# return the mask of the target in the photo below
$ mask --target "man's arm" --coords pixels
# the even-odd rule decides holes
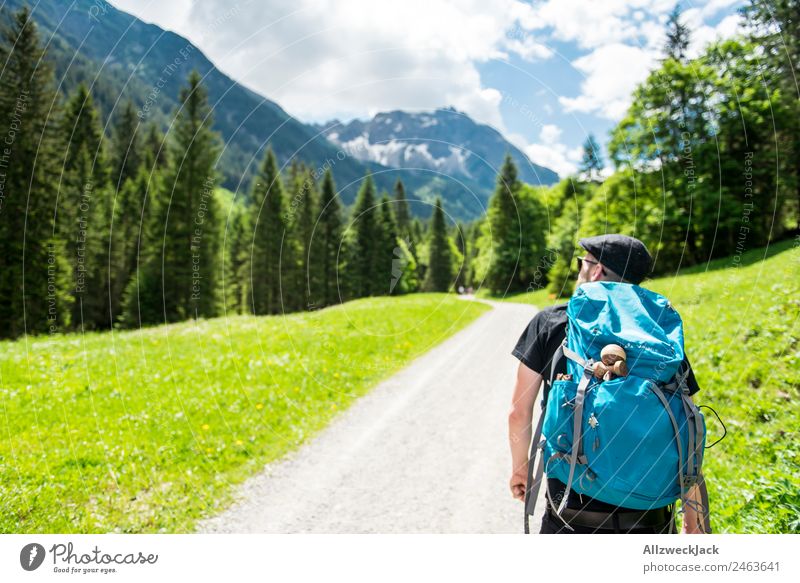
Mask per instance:
[[[704,534],[703,527],[704,523],[699,513],[693,507],[687,506],[684,509],[682,534]],[[687,498],[697,504],[701,504],[701,497],[698,485],[694,485],[688,492]],[[688,399],[692,400],[691,395]]]
[[[685,506],[684,508],[682,534],[703,534],[702,526],[702,522],[698,523],[699,514],[695,509],[690,506]],[[699,487],[695,484],[689,491],[687,495],[688,499],[693,501],[696,503],[700,503]]]
[[[542,375],[534,371],[520,361],[508,420],[509,426],[509,440],[512,457],[512,473],[510,484],[512,495],[519,500],[524,500],[527,479],[529,450],[532,434],[533,409],[542,383]]]

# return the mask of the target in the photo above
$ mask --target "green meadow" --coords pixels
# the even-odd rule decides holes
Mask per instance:
[[[695,399],[698,404],[713,407],[727,427],[727,435],[723,440],[706,451],[704,470],[707,478],[715,532],[740,533],[800,533],[800,321],[800,241],[794,240],[747,252],[738,258],[726,258],[683,270],[674,276],[645,281],[642,286],[667,296],[679,311],[684,321],[686,349],[701,388]],[[507,301],[529,303],[542,307],[567,300],[558,300],[541,291],[501,298]],[[710,445],[724,433],[710,409],[701,409],[706,417]]]
[[[315,312],[263,317],[235,316],[128,331],[31,337],[0,343],[0,533],[191,532],[197,519],[220,511],[230,500],[235,485],[310,438],[360,395],[481,315],[489,307],[445,294],[419,294],[411,296],[361,299]]]
[[[404,297],[363,299],[315,312],[267,317],[235,316],[130,331],[31,337],[0,343],[0,532],[188,532],[199,518],[217,513],[228,504],[237,484],[308,439],[377,383],[478,317],[488,307],[443,294],[422,294]],[[727,437],[705,453],[715,532],[800,532],[800,448],[797,428],[800,423],[800,244],[785,242],[742,255],[683,270],[674,276],[647,281],[643,285],[670,298],[685,320],[687,349],[701,387],[695,402],[715,408],[727,427]],[[502,299],[545,306],[557,302],[541,291]],[[710,443],[722,436],[722,428],[709,409],[705,409]]]

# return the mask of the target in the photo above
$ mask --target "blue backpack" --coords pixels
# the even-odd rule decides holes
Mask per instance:
[[[634,284],[602,281],[582,284],[569,301],[567,337],[553,358],[549,378],[550,389],[532,441],[526,501],[525,531],[529,533],[529,524],[544,474],[561,480],[567,487],[558,509],[548,494],[551,513],[561,519],[569,530],[573,529],[561,516],[571,490],[609,504],[632,509],[645,510],[667,506],[681,498],[683,510],[690,504],[701,514],[706,532],[710,532],[707,495],[701,471],[706,434],[704,417],[689,397],[684,366],[684,338],[681,318],[665,297]],[[598,378],[592,369],[601,357],[601,349],[610,344],[621,346],[626,353],[627,375]],[[568,380],[553,380],[557,362],[567,357]],[[688,490],[696,484],[700,485],[701,501],[699,505],[687,499]],[[533,472],[538,453],[540,462]]]

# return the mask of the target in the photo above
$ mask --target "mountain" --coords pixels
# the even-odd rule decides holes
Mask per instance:
[[[415,113],[396,111],[380,113],[367,121],[355,120],[345,124],[336,120],[316,127],[345,151],[359,160],[396,168],[424,169],[476,184],[483,190],[494,188],[496,176],[506,153],[510,153],[517,163],[520,179],[529,184],[552,184],[558,181],[558,175],[550,169],[535,164],[521,151],[509,142],[496,130],[489,126],[476,123],[465,114],[450,107],[431,112]]]
[[[166,130],[178,105],[179,92],[192,68],[201,74],[213,108],[213,128],[221,133],[225,146],[218,166],[226,187],[247,195],[251,178],[269,142],[282,165],[298,158],[320,173],[326,164],[332,168],[344,204],[351,205],[365,174],[371,173],[379,190],[391,191],[398,177],[404,181],[414,215],[428,217],[434,197],[441,196],[448,214],[458,220],[469,220],[483,215],[493,186],[494,170],[507,149],[520,161],[521,178],[532,183],[548,183],[556,179],[552,172],[536,167],[545,179],[536,181],[530,162],[491,128],[480,126],[453,110],[442,110],[432,116],[443,124],[434,131],[417,122],[428,147],[409,150],[409,160],[424,159],[426,151],[434,159],[441,158],[441,147],[435,144],[437,139],[475,152],[463,155],[464,164],[452,162],[459,172],[448,174],[447,164],[396,164],[366,156],[359,157],[356,150],[327,139],[320,127],[302,123],[285,112],[278,104],[250,90],[220,71],[199,49],[184,37],[140,20],[103,0],[6,0],[0,7],[5,18],[10,11],[29,5],[55,69],[60,89],[67,94],[82,82],[89,86],[110,135],[117,114],[129,98],[137,107],[143,123],[154,121]],[[414,141],[412,133],[400,131],[398,143]],[[409,128],[418,115],[393,112],[392,117],[409,116]],[[350,136],[328,124],[327,132]],[[491,164],[483,166],[478,156],[485,156]],[[375,143],[384,137],[368,138],[367,142]],[[358,121],[344,127],[357,128]],[[375,130],[375,136],[389,135]]]
[[[70,92],[80,81],[89,85],[105,119],[119,111],[129,98],[137,105],[142,122],[157,121],[165,130],[178,104],[179,92],[191,70],[195,69],[201,74],[214,110],[214,128],[221,133],[226,146],[220,164],[227,187],[248,189],[250,175],[262,156],[268,139],[280,161],[285,162],[296,155],[312,165],[337,156],[337,148],[311,127],[292,118],[280,106],[237,83],[218,69],[200,50],[185,38],[142,21],[102,0],[41,0],[35,3],[24,0],[6,0],[5,8],[12,10],[28,5],[48,47],[48,55],[54,62],[57,76],[65,92]],[[364,164],[348,159],[340,162],[336,171],[338,181],[358,180],[365,172]]]

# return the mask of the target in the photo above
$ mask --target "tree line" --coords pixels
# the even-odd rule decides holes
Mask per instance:
[[[142,125],[134,104],[127,103],[103,125],[89,89],[82,85],[62,98],[31,15],[24,8],[4,24],[0,38],[0,113],[3,117],[0,148],[0,338],[45,332],[139,326],[234,314],[267,314],[316,309],[361,297],[474,287],[505,295],[547,287],[554,296],[572,294],[577,239],[605,232],[621,232],[643,239],[655,258],[654,276],[730,254],[734,263],[742,252],[796,232],[800,223],[800,108],[792,64],[800,62],[798,1],[753,1],[742,10],[749,24],[747,34],[711,44],[699,57],[687,57],[690,35],[677,6],[668,22],[667,41],[661,63],[635,91],[630,108],[611,133],[607,149],[613,170],[607,175],[599,142],[588,135],[578,173],[549,188],[522,184],[511,156],[506,156],[485,216],[466,224],[452,224],[438,199],[426,224],[411,215],[403,182],[398,181],[392,193],[378,193],[370,175],[364,176],[353,208],[342,207],[330,167],[313,168],[295,159],[282,168],[267,144],[250,187],[235,195],[220,188],[217,166],[222,145],[200,76],[192,72],[180,95],[180,103],[166,135],[155,124]]]
[[[403,183],[399,179],[391,196],[377,193],[371,175],[364,178],[353,209],[342,208],[330,167],[314,169],[295,159],[283,170],[268,145],[249,189],[238,197],[220,188],[216,167],[222,146],[220,136],[212,130],[213,116],[200,76],[192,71],[180,95],[180,105],[165,136],[155,124],[143,125],[134,104],[127,102],[105,127],[85,84],[62,98],[40,37],[27,9],[22,9],[4,22],[0,36],[0,101],[3,129],[0,168],[0,337],[16,337],[22,334],[131,327],[242,313],[269,314],[319,308],[364,296],[448,290],[461,265],[465,246],[461,225],[448,226],[440,199],[435,202],[429,226],[411,215]]]

